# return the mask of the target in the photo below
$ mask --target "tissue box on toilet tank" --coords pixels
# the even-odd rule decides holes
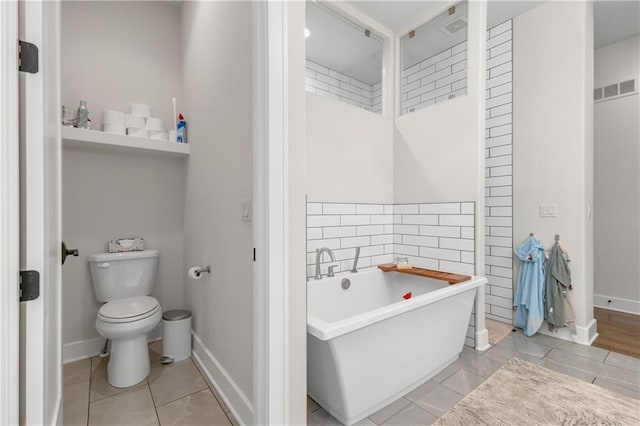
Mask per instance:
[[[110,253],[123,252],[136,251],[140,251],[144,250],[144,242],[143,238],[139,237],[137,238],[125,238],[113,239],[109,241],[108,246],[108,250]]]

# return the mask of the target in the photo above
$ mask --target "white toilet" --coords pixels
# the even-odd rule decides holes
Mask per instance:
[[[153,288],[159,253],[157,249],[117,253],[101,253],[88,256],[97,301],[106,302],[100,309],[96,321],[96,330],[104,337],[111,340],[110,360],[108,366],[108,381],[113,387],[123,388],[133,386],[146,378],[150,370],[150,365],[147,341],[147,333],[156,327],[161,319],[162,313],[159,302],[154,298],[149,296]]]

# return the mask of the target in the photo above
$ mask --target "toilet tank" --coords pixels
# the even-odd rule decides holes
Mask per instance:
[[[104,302],[131,297],[150,295],[154,285],[159,254],[158,250],[137,251],[114,253],[104,253],[92,254],[88,256],[93,284],[98,302]]]

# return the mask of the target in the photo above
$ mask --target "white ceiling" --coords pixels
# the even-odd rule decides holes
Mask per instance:
[[[426,17],[444,10],[454,2],[435,0],[409,1],[371,0],[347,0],[352,6],[369,16],[394,32],[405,31],[418,24]],[[542,3],[544,1],[506,1],[497,0],[488,2],[488,28],[496,25],[512,17],[520,14]]]
[[[594,5],[594,21],[595,49],[602,47],[639,35],[640,31],[640,2],[636,1],[597,1]]]
[[[619,1],[615,0],[599,0],[594,2],[595,40],[595,48],[606,46],[639,35],[640,31],[640,2],[636,0]],[[411,1],[368,0],[348,0],[348,3],[395,32],[406,30],[419,21],[421,17],[431,15],[443,9],[453,2],[433,0]],[[523,1],[517,0],[488,0],[488,28],[521,14],[545,2],[546,0]]]
[[[411,38],[404,36],[401,43],[401,50],[402,70],[406,69],[422,61],[464,41],[467,39],[467,28],[452,34],[445,33],[442,28],[461,17],[467,18],[467,2],[456,4],[455,12],[450,16],[447,9],[432,19],[426,24],[416,29],[415,35]]]
[[[442,1],[410,1],[370,0],[366,1],[360,0],[347,0],[348,3],[365,14],[389,29],[396,33],[405,30],[410,26],[416,24],[420,19],[434,14],[447,7],[452,2]]]

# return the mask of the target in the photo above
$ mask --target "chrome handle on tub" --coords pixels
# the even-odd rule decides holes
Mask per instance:
[[[357,266],[359,258],[360,252],[361,247],[356,247],[355,257],[353,263],[353,265],[351,271],[353,273],[358,273]]]
[[[109,264],[111,263],[105,262],[95,265],[99,268],[107,268],[111,265]]]
[[[327,277],[333,277],[335,276],[334,271],[334,269],[338,266],[336,265],[332,265],[328,267],[328,270]]]

